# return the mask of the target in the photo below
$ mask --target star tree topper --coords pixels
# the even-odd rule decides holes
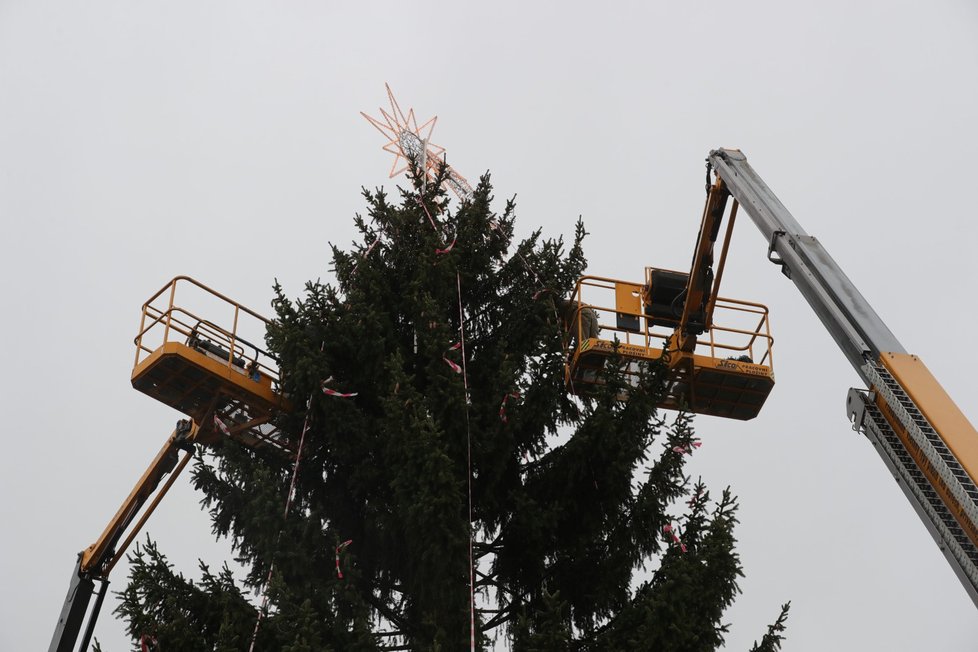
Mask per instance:
[[[440,162],[444,160],[446,149],[429,141],[437,120],[437,116],[432,117],[419,127],[412,107],[405,115],[394,97],[389,85],[385,84],[391,110],[379,109],[382,119],[374,118],[361,111],[361,115],[377,129],[389,141],[381,148],[395,156],[390,173],[390,179],[407,170],[409,160],[414,159],[425,174],[426,180],[434,180]],[[471,200],[473,190],[467,180],[446,164],[448,174],[445,183],[462,201]]]

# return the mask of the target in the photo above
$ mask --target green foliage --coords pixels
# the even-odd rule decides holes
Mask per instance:
[[[783,634],[786,628],[786,624],[788,613],[790,609],[790,601],[782,606],[781,611],[775,623],[769,626],[767,631],[759,643],[755,642],[750,652],[778,652],[784,639]]]
[[[176,574],[152,541],[148,540],[145,544],[137,547],[130,557],[131,565],[129,586],[120,594],[122,602],[116,612],[128,621],[127,630],[137,643],[133,649],[139,650],[138,640],[145,635],[157,638],[164,649],[178,649],[188,651],[229,651],[242,649],[250,639],[254,611],[235,584],[230,571],[226,566],[215,576],[205,564],[200,564],[201,580],[197,582],[185,579],[182,574]]]
[[[722,613],[736,597],[741,568],[734,546],[735,501],[727,491],[713,504],[703,485],[692,487],[684,473],[685,455],[675,450],[694,441],[690,416],[660,419],[655,408],[666,386],[662,364],[643,368],[636,387],[612,370],[593,396],[575,399],[565,388],[564,365],[568,345],[556,299],[568,296],[586,264],[581,245],[585,232],[580,222],[569,245],[536,232],[517,244],[513,239],[516,206],[510,201],[495,215],[488,176],[481,180],[471,200],[451,211],[440,183],[414,183],[394,204],[383,191],[363,191],[369,213],[355,219],[362,241],[347,252],[334,247],[335,284],[309,282],[301,298],[289,299],[276,283],[275,320],[267,335],[268,348],[281,360],[282,389],[298,408],[278,423],[294,440],[308,426],[292,509],[286,518],[282,509],[293,469],[292,461],[228,443],[197,459],[193,480],[212,516],[215,535],[229,537],[248,573],[244,584],[257,591],[271,571],[268,612],[259,631],[258,649],[292,650],[461,649],[469,647],[469,552],[475,557],[480,648],[500,632],[518,650],[713,650],[723,643]],[[177,575],[150,541],[138,551],[120,610],[133,637],[152,631],[163,649],[246,649],[258,614],[225,570],[215,576],[204,566],[198,584]],[[326,379],[334,390],[358,393],[352,400],[328,396],[319,390]],[[680,529],[684,553],[662,529],[669,524]],[[657,562],[649,580],[635,587],[635,573]],[[352,540],[340,555],[342,578],[335,571],[337,545]],[[464,375],[456,373],[445,359],[464,365]]]

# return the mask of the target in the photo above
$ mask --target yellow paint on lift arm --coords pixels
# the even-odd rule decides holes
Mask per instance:
[[[978,432],[953,401],[941,385],[917,356],[908,354],[884,352],[881,356],[881,362],[901,385],[949,448],[969,476],[978,484]]]

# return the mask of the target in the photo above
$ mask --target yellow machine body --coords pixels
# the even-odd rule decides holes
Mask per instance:
[[[687,345],[680,347],[676,320],[653,316],[648,299],[653,294],[649,285],[594,276],[580,278],[566,315],[571,344],[566,369],[566,381],[569,389],[576,394],[587,394],[603,383],[611,360],[618,359],[627,382],[635,384],[642,365],[661,359],[668,369],[669,376],[667,393],[660,403],[661,407],[742,420],[752,419],[758,414],[774,385],[772,343],[767,307],[761,304],[725,298],[715,299],[710,327],[698,337],[685,337]],[[651,278],[656,270],[649,268],[645,277]]]
[[[189,277],[179,275],[143,304],[140,332],[135,339],[136,357],[132,374],[132,387],[188,416],[201,427],[198,442],[208,444],[224,436],[222,423],[232,437],[253,448],[268,446],[287,449],[292,447],[272,423],[273,415],[290,407],[279,391],[277,366],[269,354],[254,342],[262,339],[268,322],[265,318]]]
[[[885,352],[880,355],[880,362],[897,381],[954,457],[956,462],[972,481],[978,483],[978,432],[919,358],[913,354]],[[950,489],[938,470],[926,458],[920,446],[916,443],[908,430],[881,395],[877,391],[875,403],[933,488],[939,495],[968,538],[978,547],[978,526],[969,518],[963,505]]]
[[[110,573],[191,458],[197,445],[212,445],[229,438],[253,449],[266,449],[292,456],[297,448],[274,424],[274,415],[291,407],[280,391],[276,359],[253,342],[263,342],[268,322],[264,317],[187,276],[178,276],[158,291],[143,305],[139,332],[135,338],[136,354],[131,378],[133,387],[191,418],[181,420],[96,541],[80,553],[49,648],[49,652],[72,652],[81,635],[81,649],[87,649],[106,592]]]

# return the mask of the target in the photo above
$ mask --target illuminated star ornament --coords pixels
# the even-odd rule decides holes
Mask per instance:
[[[390,173],[390,179],[407,170],[410,159],[416,160],[419,168],[424,169],[426,180],[434,180],[439,164],[444,160],[445,148],[430,142],[430,138],[437,120],[437,116],[431,118],[419,127],[412,107],[405,116],[395,99],[389,85],[385,84],[391,110],[379,109],[382,119],[376,119],[361,111],[361,115],[389,140],[381,149],[394,154],[395,158]],[[472,198],[473,191],[467,180],[446,164],[447,176],[443,183],[462,200],[467,201]]]

